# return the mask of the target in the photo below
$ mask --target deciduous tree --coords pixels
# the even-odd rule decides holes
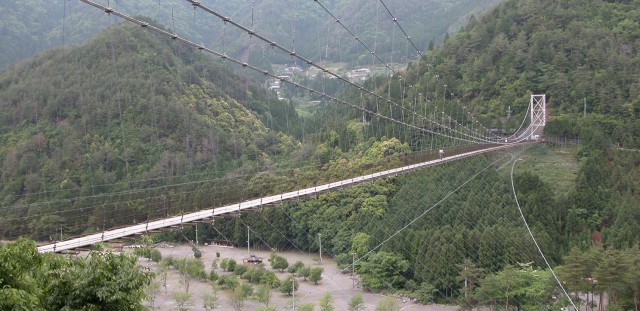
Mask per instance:
[[[364,300],[361,293],[356,293],[349,301],[348,306],[348,310],[351,311],[362,311],[365,309]]]
[[[331,292],[327,292],[321,296],[319,303],[320,311],[332,311],[336,309],[333,305],[333,298]]]

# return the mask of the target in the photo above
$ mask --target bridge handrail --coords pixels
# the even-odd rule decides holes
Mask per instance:
[[[268,204],[278,204],[286,201],[320,193],[335,189],[381,178],[388,177],[426,167],[441,164],[489,152],[511,148],[520,144],[505,144],[450,156],[443,159],[438,159],[356,177],[288,192],[250,200],[219,207],[143,223],[117,229],[107,230],[102,232],[45,245],[38,247],[38,252],[58,252],[87,246],[98,243],[155,230],[178,225],[222,215],[240,212],[248,209],[259,208]]]

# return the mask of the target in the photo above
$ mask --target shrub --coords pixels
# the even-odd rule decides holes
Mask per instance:
[[[226,289],[233,289],[240,285],[240,281],[234,276],[230,275],[220,275],[218,279],[218,284],[221,288]]]
[[[161,261],[162,257],[162,256],[159,250],[155,249],[151,249],[149,254],[150,256],[149,258],[153,261],[157,263]]]
[[[259,283],[262,276],[265,272],[265,269],[261,268],[253,267],[248,269],[244,274],[243,272],[242,279],[248,280],[249,282],[258,284]]]
[[[243,296],[248,298],[249,297],[253,294],[253,289],[251,285],[243,283],[243,284],[240,285],[240,289]]]
[[[282,271],[281,272],[288,268],[289,265],[287,259],[281,256],[277,256],[277,255],[272,258],[274,259],[270,261],[271,265],[272,268],[275,269]]]
[[[168,256],[161,260],[160,264],[167,267],[174,267],[175,269],[177,260],[175,257],[171,256]]]
[[[291,275],[281,282],[280,287],[280,291],[286,294],[287,295],[292,295],[293,292],[298,290],[299,285]]]
[[[235,265],[234,270],[233,268],[233,273],[236,275],[242,276],[243,274],[249,270],[250,269],[246,266],[242,265]]]
[[[297,261],[297,262],[290,266],[289,267],[287,270],[288,273],[295,274],[299,272],[301,268],[305,267],[304,266],[304,263],[300,261]]]
[[[268,286],[272,288],[276,288],[280,286],[280,282],[279,280],[273,271],[267,271],[265,270],[263,274],[260,278],[260,284],[263,284]]]
[[[209,271],[208,280],[212,282],[213,282],[217,281],[219,276],[218,275],[214,269],[213,269]]]
[[[311,272],[311,268],[309,267],[303,267],[298,271],[298,275],[303,277],[306,280],[309,276]]]
[[[133,252],[137,257],[147,258],[155,262],[159,262],[162,258],[162,256],[159,250],[153,248],[147,247],[143,247],[139,248],[135,248]]]
[[[224,271],[229,272],[234,271],[235,268],[237,264],[234,259],[226,258],[221,260],[220,266],[223,270]]]
[[[202,257],[202,253],[197,247],[193,246],[192,248],[193,254],[194,252],[194,256],[196,259],[200,259]]]
[[[412,294],[411,292],[410,297],[415,298],[419,303],[423,304],[427,304],[431,302],[433,302],[435,292],[436,293],[437,293],[437,289],[430,284],[426,282],[423,282],[418,289],[416,289]]]
[[[322,274],[324,270],[323,268],[319,267],[315,267],[311,269],[310,272],[308,276],[309,281],[314,283],[317,284],[322,278]]]
[[[263,268],[253,268],[252,271],[253,272],[248,280],[253,283],[259,284],[262,277],[266,272],[267,271]]]

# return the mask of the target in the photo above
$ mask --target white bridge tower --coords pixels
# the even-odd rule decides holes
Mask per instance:
[[[545,93],[540,95],[531,95],[530,104],[531,118],[531,122],[529,128],[529,139],[537,139],[542,136],[545,124],[546,124],[546,97]]]

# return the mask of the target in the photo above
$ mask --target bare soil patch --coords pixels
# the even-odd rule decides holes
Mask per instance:
[[[288,259],[289,265],[301,260],[306,266],[313,267],[319,266],[325,269],[321,281],[316,285],[301,278],[297,278],[300,285],[299,289],[295,294],[298,303],[313,303],[318,311],[319,298],[327,292],[332,292],[335,310],[347,310],[348,303],[355,293],[360,292],[364,298],[366,310],[375,310],[375,305],[385,296],[363,292],[356,282],[347,274],[341,274],[334,260],[325,257],[320,264],[318,253],[283,252],[278,254]],[[154,310],[166,311],[177,309],[172,293],[177,291],[184,292],[184,288],[180,283],[178,274],[176,270],[171,270],[168,274],[166,292],[163,287],[156,297]],[[247,257],[247,249],[210,245],[212,246],[201,246],[202,258],[208,273],[211,268],[211,264],[216,258],[216,252],[220,252],[220,259],[227,258],[235,259],[241,265],[243,257]],[[211,283],[199,280],[192,280],[190,289],[193,299],[189,310],[204,310],[202,297],[204,293],[211,292]],[[413,311],[452,311],[458,308],[454,306],[430,305],[420,305],[407,299],[397,301],[402,310]],[[172,247],[158,248],[164,258],[170,256],[177,258],[190,258],[194,255],[190,246],[183,245]],[[284,295],[278,289],[274,289],[270,304],[278,310],[292,310],[292,297]],[[233,310],[229,300],[227,291],[218,290],[218,310]],[[270,269],[268,261],[269,252],[256,250],[250,253],[264,259],[265,266]],[[252,300],[246,300],[243,310],[254,310],[262,304]],[[140,264],[148,267],[153,271],[158,271],[158,265],[146,259],[139,259]],[[277,277],[282,280],[290,275],[286,272],[282,273],[276,272]],[[217,274],[226,274],[220,269],[216,269]]]

